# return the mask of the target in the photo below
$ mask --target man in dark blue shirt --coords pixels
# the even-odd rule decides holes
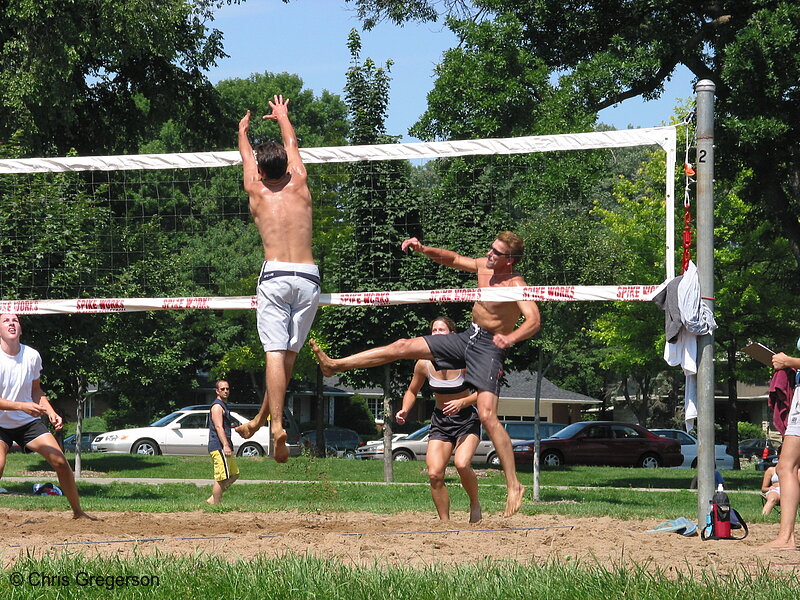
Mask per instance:
[[[207,500],[208,504],[216,505],[221,503],[222,494],[239,478],[239,471],[232,448],[232,439],[231,416],[227,401],[230,394],[230,387],[228,381],[221,380],[216,383],[215,389],[217,396],[211,406],[210,417],[208,450],[212,459],[214,470],[214,483],[211,496]]]

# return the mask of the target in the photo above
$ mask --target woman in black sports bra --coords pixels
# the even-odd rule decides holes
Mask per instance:
[[[478,494],[477,478],[472,466],[472,459],[480,439],[480,421],[475,406],[477,395],[464,380],[464,369],[436,370],[430,360],[417,360],[413,377],[404,396],[401,410],[394,417],[399,424],[404,424],[420,390],[427,380],[434,397],[436,405],[432,416],[426,457],[432,496],[440,520],[449,520],[449,496],[444,480],[446,466],[455,450],[454,463],[461,479],[461,483],[470,500],[470,523],[478,523],[482,517]],[[438,317],[431,324],[431,333],[435,335],[455,333],[455,323],[447,317]]]

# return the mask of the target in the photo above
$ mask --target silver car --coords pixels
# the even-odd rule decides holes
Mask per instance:
[[[427,425],[410,434],[392,442],[392,452],[393,460],[399,461],[424,460],[427,451],[428,439],[428,433],[431,425]],[[378,440],[356,449],[356,459],[383,459],[384,455],[384,445],[383,440]]]
[[[427,449],[430,425],[426,425],[402,439],[392,443],[392,452],[393,460],[398,461],[425,460]],[[481,427],[481,438],[473,458],[473,463],[496,466],[500,466],[500,460],[486,431]],[[513,441],[532,439],[534,432],[534,421],[500,421]],[[382,440],[380,442],[359,448],[356,452],[356,458],[363,459],[383,459],[384,447]],[[540,435],[542,439],[548,437],[566,425],[540,421]]]

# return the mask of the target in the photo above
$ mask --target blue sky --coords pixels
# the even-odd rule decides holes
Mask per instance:
[[[264,72],[288,72],[301,76],[305,87],[318,94],[324,89],[342,95],[350,59],[346,44],[350,28],[361,28],[352,8],[341,0],[294,0],[288,5],[279,0],[248,0],[242,4],[222,7],[212,25],[223,32],[225,49],[230,58],[220,60],[218,66],[208,74],[212,82]],[[387,133],[403,136],[403,141],[414,141],[407,134],[407,130],[425,110],[427,93],[433,88],[433,68],[441,59],[443,52],[457,43],[454,35],[442,25],[434,24],[396,26],[384,23],[371,32],[361,32],[362,59],[369,57],[381,66],[389,59],[393,60],[390,102],[387,121]],[[620,130],[629,126],[646,127],[667,124],[678,99],[689,98],[694,94],[690,72],[684,69],[678,73],[659,100],[644,102],[639,99],[631,99],[600,113],[600,120]]]

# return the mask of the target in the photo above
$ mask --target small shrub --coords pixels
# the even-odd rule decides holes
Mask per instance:
[[[739,421],[737,425],[738,431],[738,438],[740,442],[746,439],[758,439],[764,437],[764,433],[761,427],[755,424],[748,422],[743,422]]]

